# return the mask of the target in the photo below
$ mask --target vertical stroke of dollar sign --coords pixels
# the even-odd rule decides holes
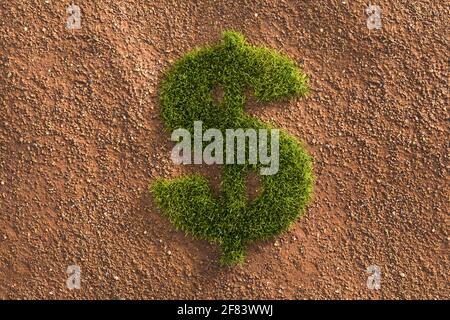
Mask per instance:
[[[261,166],[257,164],[227,164],[223,166],[221,195],[217,197],[213,195],[207,180],[202,176],[195,174],[173,179],[158,179],[150,187],[156,202],[163,212],[176,227],[194,236],[220,245],[222,250],[221,262],[225,264],[239,263],[244,260],[245,246],[250,242],[267,239],[286,230],[304,211],[312,192],[313,179],[311,158],[301,145],[293,136],[281,131],[279,138],[279,171],[273,175],[260,175],[261,191],[257,198],[251,201],[247,200],[245,179],[250,170],[258,171]],[[161,116],[169,130],[184,128],[192,132],[194,121],[203,121],[203,130],[210,128],[218,128],[223,132],[228,128],[270,129],[271,126],[248,114],[244,110],[246,89],[250,89],[257,100],[261,102],[267,102],[295,96],[301,96],[307,93],[307,79],[290,59],[266,48],[249,46],[242,35],[236,32],[228,31],[223,33],[223,40],[220,44],[195,50],[178,61],[168,72],[161,86]],[[213,102],[212,91],[219,86],[224,89],[224,97],[219,107]]]

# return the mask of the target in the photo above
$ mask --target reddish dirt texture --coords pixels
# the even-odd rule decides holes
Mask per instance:
[[[366,1],[232,1],[75,1],[82,13],[80,30],[66,30],[68,2],[51,0],[34,1],[0,0],[0,299],[216,299],[414,299],[449,299],[449,278],[448,79],[448,5],[443,1],[371,1],[381,7],[382,30],[367,29]],[[305,217],[297,221],[288,232],[272,240],[249,245],[245,265],[222,268],[218,263],[219,247],[194,239],[176,230],[155,205],[146,188],[157,177],[175,177],[194,171],[207,173],[213,184],[220,185],[220,176],[210,168],[174,166],[169,158],[173,144],[159,116],[159,85],[165,69],[191,49],[219,41],[221,32],[229,28],[242,32],[251,44],[261,44],[283,52],[292,57],[310,78],[311,94],[306,98],[267,104],[252,103],[247,112],[266,121],[271,121],[305,142],[313,158],[316,178],[314,197]],[[81,290],[66,289],[67,266],[76,264],[81,267]],[[381,272],[381,290],[371,290],[366,286],[369,265],[379,265]]]

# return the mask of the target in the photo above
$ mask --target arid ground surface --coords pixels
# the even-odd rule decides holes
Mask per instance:
[[[448,110],[448,5],[443,1],[372,1],[382,9],[382,30],[367,29],[366,1],[229,1],[75,1],[82,13],[80,30],[66,30],[68,2],[52,0],[32,1],[0,1],[0,298],[136,299],[209,298],[317,299],[339,298],[376,299],[449,298],[449,247]],[[191,171],[207,171],[214,184],[221,180],[216,169],[175,167],[169,158],[173,144],[159,116],[158,87],[164,70],[189,50],[219,41],[222,30],[233,29],[242,32],[250,43],[268,46],[293,57],[310,78],[311,93],[308,98],[269,104],[249,103],[248,112],[266,121],[272,121],[305,142],[314,159],[315,193],[307,214],[279,238],[250,245],[244,266],[220,267],[218,247],[186,236],[164,218],[146,189],[157,176],[176,177]],[[69,291],[66,287],[68,265],[81,267],[81,289]],[[370,264],[381,267],[381,290],[369,290],[366,284]]]

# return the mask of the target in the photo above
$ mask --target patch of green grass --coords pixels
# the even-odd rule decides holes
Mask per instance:
[[[191,175],[170,180],[160,179],[154,182],[150,187],[156,202],[163,212],[176,227],[191,235],[220,245],[222,249],[221,262],[225,264],[241,263],[244,259],[245,246],[252,241],[267,239],[284,231],[303,213],[311,195],[313,182],[311,158],[294,137],[285,132],[280,131],[279,170],[276,175],[261,175],[261,191],[258,197],[252,201],[247,200],[245,178],[250,170],[260,170],[261,164],[224,165],[221,195],[215,198],[206,179],[199,175]],[[242,35],[236,32],[226,31],[223,35],[222,43],[190,52],[177,62],[167,73],[161,85],[161,116],[169,131],[184,127],[192,132],[194,121],[203,121],[203,129],[216,128],[224,131],[228,128],[236,128],[271,129],[269,125],[245,113],[244,109],[246,89],[250,89],[258,101],[266,102],[307,95],[307,77],[297,68],[292,60],[270,49],[248,45]],[[220,105],[215,104],[212,93],[217,86],[224,88],[224,97]]]

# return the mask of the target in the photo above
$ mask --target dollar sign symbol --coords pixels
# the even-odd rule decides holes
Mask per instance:
[[[274,175],[260,175],[261,191],[256,199],[248,201],[245,188],[245,179],[250,170],[260,170],[261,164],[251,164],[247,161],[243,164],[225,164],[223,170],[222,189],[220,197],[214,197],[207,180],[202,176],[196,174],[170,180],[160,179],[154,182],[150,188],[157,204],[174,225],[187,233],[220,245],[222,249],[221,262],[227,264],[242,262],[244,258],[245,246],[251,242],[271,237],[285,230],[300,216],[309,200],[313,182],[311,158],[295,138],[281,131],[279,138],[279,171]],[[167,127],[172,130],[184,128],[194,133],[193,125],[195,121],[203,121],[203,130],[214,128],[224,132],[229,128],[271,129],[269,125],[245,113],[244,109],[246,88],[251,88],[257,100],[264,102],[306,94],[306,76],[301,73],[290,59],[265,48],[249,46],[242,35],[236,32],[228,31],[223,33],[223,40],[220,44],[193,51],[177,62],[167,74],[161,86],[161,116]],[[213,88],[222,87],[225,95],[220,106],[216,106],[212,97]]]
[[[368,30],[377,29],[381,29],[382,26],[381,21],[381,8],[377,5],[369,5],[366,9],[366,14],[369,15],[366,22]]]

